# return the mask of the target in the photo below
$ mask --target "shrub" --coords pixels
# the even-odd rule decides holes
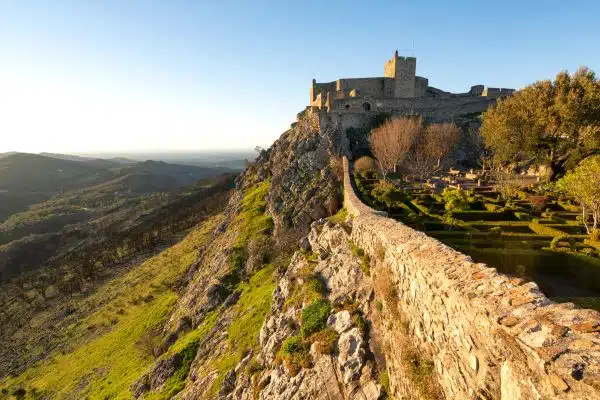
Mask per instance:
[[[528,198],[532,210],[535,211],[539,211],[543,209],[547,206],[546,205],[548,201],[548,196],[542,195],[529,195]]]
[[[328,300],[322,299],[318,299],[302,310],[301,327],[301,333],[303,337],[308,337],[313,334],[320,331],[324,328],[331,311],[331,306]]]
[[[559,235],[561,236],[556,236],[551,240],[550,244],[550,248],[554,250],[558,247],[560,242],[566,242],[572,251],[576,251],[576,246],[575,242],[572,238],[567,235]]]
[[[345,207],[343,207],[334,215],[327,218],[327,220],[333,223],[340,224],[345,222],[348,216],[348,213]]]
[[[490,203],[485,203],[484,205],[486,210],[490,212],[496,212],[500,208],[498,205]]]
[[[369,172],[378,170],[374,159],[370,157],[366,156],[363,156],[356,160],[354,164],[354,170],[361,175],[364,176]]]
[[[285,302],[285,309],[292,305],[298,309],[303,303],[310,302],[323,298],[326,290],[325,286],[319,277],[312,275],[312,269],[304,268],[298,273],[303,275],[298,277],[304,280],[303,284],[294,286],[291,294]]]
[[[530,221],[532,217],[531,216],[531,215],[525,212],[515,212],[514,214],[516,218],[522,221]]]
[[[469,204],[468,197],[465,191],[458,189],[454,189],[447,187],[443,190],[442,194],[445,204],[444,208],[448,211],[461,211],[465,210],[469,208]]]
[[[367,324],[362,314],[361,313],[357,311],[354,315],[353,320],[355,324],[358,328],[360,331],[362,335],[366,335],[367,331]]]
[[[155,329],[151,329],[143,334],[136,343],[136,346],[146,355],[155,358],[159,357],[164,351],[164,347],[162,343],[161,337],[161,333],[160,329],[156,328]]]
[[[304,341],[300,336],[296,335],[288,338],[283,342],[277,357],[279,359],[283,362],[288,371],[291,376],[297,375],[301,368],[309,368],[313,362],[309,352],[310,348],[310,343]]]
[[[505,200],[511,199],[517,196],[521,188],[522,178],[516,175],[498,172],[496,175],[496,183],[494,189],[501,194],[502,198],[507,199]]]
[[[364,254],[364,250],[362,249],[353,242],[354,241],[349,240],[348,243],[350,247],[352,254],[356,257],[362,257]]]
[[[392,183],[384,180],[379,180],[374,186],[371,192],[371,196],[376,200],[384,204],[389,208],[394,206],[401,202],[404,198],[403,192],[399,189]]]
[[[256,360],[254,360],[249,364],[248,369],[248,373],[250,376],[254,374],[263,370],[264,370],[264,366]]]
[[[405,355],[404,361],[407,365],[411,380],[419,390],[423,398],[429,399],[434,397],[435,392],[433,379],[434,365],[432,361],[424,359],[415,351],[407,351]]]
[[[311,336],[311,341],[316,344],[316,349],[319,354],[334,354],[337,350],[337,346],[339,335],[336,331],[330,328],[328,328],[319,332],[318,332]]]
[[[488,235],[492,238],[494,239],[498,239],[502,237],[503,230],[502,229],[500,226],[494,226],[488,231]]]

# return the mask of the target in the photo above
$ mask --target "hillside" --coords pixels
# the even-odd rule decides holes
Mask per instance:
[[[585,399],[598,396],[600,342],[598,337],[600,313],[578,309],[572,304],[554,304],[533,283],[474,262],[471,258],[361,202],[355,192],[347,159],[355,155],[347,132],[319,125],[315,114],[307,111],[298,114],[298,121],[241,173],[227,199],[218,195],[186,237],[144,262],[132,262],[125,273],[108,277],[85,296],[70,296],[67,290],[61,299],[68,299],[62,316],[31,318],[10,336],[16,353],[7,352],[12,374],[0,383],[4,394],[15,398],[68,399],[74,398],[267,400],[318,399],[527,399],[532,398]],[[150,225],[140,225],[141,242],[149,241],[148,226],[160,225],[181,207],[176,203],[151,215],[138,217]],[[117,244],[107,258],[86,250],[75,265],[86,260],[103,263],[130,247]],[[42,329],[45,334],[26,341],[22,336]],[[34,289],[16,285],[16,297]],[[189,197],[189,208],[205,197]],[[41,338],[56,330],[47,342]],[[199,212],[190,210],[190,219]]]

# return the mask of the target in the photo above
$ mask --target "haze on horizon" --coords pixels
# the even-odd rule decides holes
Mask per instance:
[[[430,85],[452,91],[466,91],[473,84],[519,88],[539,79],[551,78],[563,68],[573,72],[582,64],[600,71],[600,53],[598,48],[600,3],[592,1],[546,1],[543,5],[512,1],[497,3],[466,1],[459,4],[430,1],[392,1],[352,2],[311,0],[293,3],[277,1],[192,1],[110,0],[99,2],[25,0],[0,2],[0,151],[84,153],[106,153],[240,149],[270,145],[294,120],[296,114],[306,106],[311,78],[324,82],[342,77],[381,76],[384,63],[398,47],[401,54],[411,55],[414,40],[418,74],[429,78]]]

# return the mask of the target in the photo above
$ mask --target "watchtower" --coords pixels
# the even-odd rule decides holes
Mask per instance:
[[[400,57],[397,50],[396,50],[392,59],[387,62],[384,67],[384,77],[390,78],[394,79],[394,98],[412,98],[416,97],[415,87],[416,88],[416,57]]]

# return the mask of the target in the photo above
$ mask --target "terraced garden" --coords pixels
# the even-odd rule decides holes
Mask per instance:
[[[519,189],[513,196],[503,196],[491,186],[475,186],[467,190],[457,185],[448,185],[443,189],[420,183],[407,183],[392,179],[388,182],[379,181],[373,171],[361,174],[354,172],[356,189],[363,202],[376,209],[386,211],[391,217],[419,230],[472,257],[475,262],[483,262],[504,273],[535,281],[546,295],[557,302],[569,301],[584,307],[600,310],[600,243],[591,240],[582,223],[580,209],[553,194],[535,192],[533,186]]]

